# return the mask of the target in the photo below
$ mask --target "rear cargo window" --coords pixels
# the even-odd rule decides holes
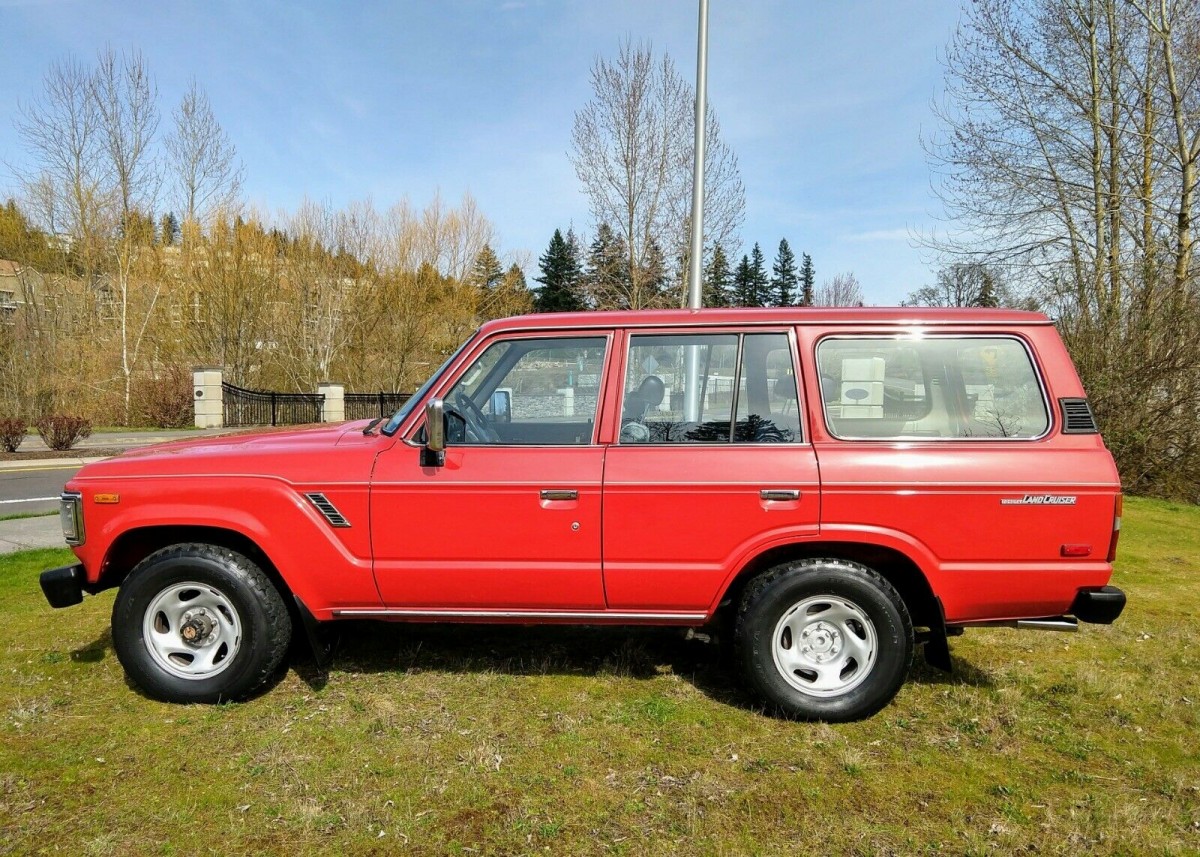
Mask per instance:
[[[1027,439],[1043,436],[1050,426],[1045,398],[1029,354],[1019,340],[1002,337],[935,337],[918,339],[841,338],[825,340],[818,346],[818,360],[827,426],[836,437],[875,439],[910,438],[982,439],[1008,438]]]

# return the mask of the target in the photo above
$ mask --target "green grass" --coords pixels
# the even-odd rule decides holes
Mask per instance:
[[[36,587],[38,571],[70,560],[66,551],[42,551],[0,559],[0,852],[30,853],[60,849],[82,854],[262,853],[752,853],[972,854],[1197,853],[1200,849],[1200,610],[1195,606],[1200,565],[1200,508],[1129,499],[1116,582],[1130,594],[1128,611],[1113,627],[1087,626],[1077,635],[979,629],[953,641],[954,677],[919,666],[892,705],[867,722],[838,726],[786,722],[765,716],[743,695],[713,648],[660,631],[390,626],[352,626],[326,684],[299,657],[272,690],[242,705],[183,707],[150,702],[128,687],[110,646],[111,591],[68,610],[50,611]]]
[[[33,518],[53,516],[59,514],[56,510],[41,512],[24,512],[4,514],[0,515],[0,522]]]

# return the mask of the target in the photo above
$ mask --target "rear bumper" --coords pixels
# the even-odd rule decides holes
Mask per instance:
[[[40,585],[47,600],[52,607],[61,608],[80,604],[87,582],[84,567],[80,563],[44,571],[40,576]]]
[[[1126,594],[1117,587],[1105,586],[1094,589],[1083,589],[1079,591],[1068,612],[1083,622],[1099,624],[1111,624],[1120,616],[1126,604]]]

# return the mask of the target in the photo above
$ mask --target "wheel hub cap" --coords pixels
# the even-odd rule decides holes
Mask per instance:
[[[773,660],[781,676],[794,688],[810,695],[821,697],[834,697],[850,692],[866,679],[874,665],[878,654],[878,639],[874,624],[863,608],[845,598],[828,596],[813,596],[802,600],[783,612],[775,628],[772,647]]]

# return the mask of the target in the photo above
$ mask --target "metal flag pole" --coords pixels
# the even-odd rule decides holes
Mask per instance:
[[[707,72],[708,0],[699,0],[698,42],[697,57],[695,112],[694,160],[688,281],[688,308],[698,309],[702,307],[702,282],[704,179]],[[700,355],[698,346],[689,346],[686,351],[684,413],[687,421],[697,421],[699,417],[700,371]]]

